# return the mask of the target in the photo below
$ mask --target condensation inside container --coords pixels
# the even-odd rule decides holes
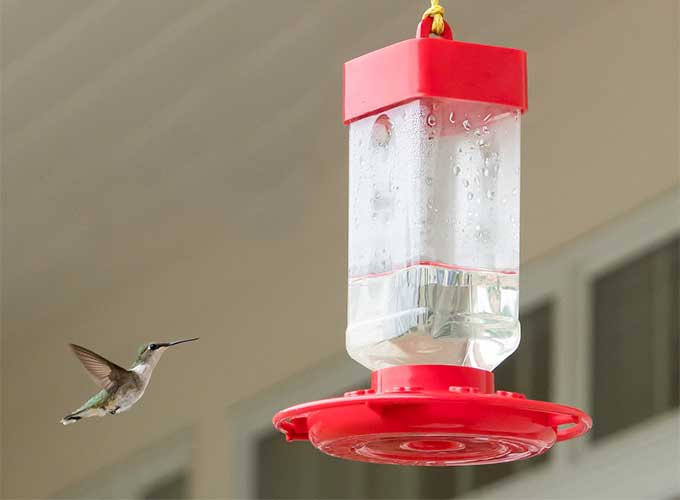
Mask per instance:
[[[475,103],[440,99],[424,99],[411,102],[350,124],[349,265],[350,278],[386,272],[421,262],[438,262],[463,268],[503,271],[516,271],[519,263],[520,114],[512,109]]]
[[[520,115],[514,109],[450,100],[423,98],[350,124],[349,274],[347,348],[351,356],[372,370],[403,364],[454,364],[491,370],[516,349],[521,334],[518,318]]]

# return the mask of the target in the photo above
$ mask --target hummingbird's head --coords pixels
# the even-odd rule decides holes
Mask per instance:
[[[138,363],[145,363],[155,365],[166,350],[171,347],[179,344],[198,340],[198,338],[193,338],[170,342],[152,342],[141,346],[138,352]]]

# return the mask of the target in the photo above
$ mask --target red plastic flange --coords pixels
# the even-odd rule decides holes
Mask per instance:
[[[287,440],[308,440],[322,452],[341,458],[368,462],[410,465],[443,466],[490,464],[518,460],[541,454],[551,448],[555,442],[574,438],[588,431],[592,425],[590,417],[579,409],[547,402],[528,400],[521,394],[505,391],[494,391],[492,372],[466,367],[432,365],[391,367],[373,372],[371,389],[350,392],[341,397],[298,405],[277,413],[273,420],[274,426],[286,435]],[[559,427],[571,423],[569,429]]]

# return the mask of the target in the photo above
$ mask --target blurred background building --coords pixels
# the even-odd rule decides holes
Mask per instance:
[[[592,413],[596,425],[587,438],[563,444],[546,455],[524,463],[453,469],[404,468],[350,463],[322,456],[305,443],[286,444],[270,427],[272,413],[293,403],[332,395],[367,384],[369,374],[345,355],[347,134],[341,120],[341,74],[343,61],[411,36],[428,1],[402,0],[2,0],[2,335],[1,492],[3,498],[450,498],[456,496],[546,498],[650,498],[665,500],[680,497],[679,337],[680,283],[679,43],[680,9],[678,0],[530,0],[442,1],[457,39],[526,49],[530,62],[530,110],[523,122],[522,267],[522,345],[497,372],[497,386],[581,407]],[[142,402],[127,414],[62,428],[58,420],[96,390],[66,345],[69,341],[85,345],[124,365],[131,361],[138,344],[200,335],[201,342],[165,355]]]

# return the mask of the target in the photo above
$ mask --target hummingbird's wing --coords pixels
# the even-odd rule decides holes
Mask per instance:
[[[109,390],[122,383],[129,372],[125,369],[90,350],[74,344],[69,344],[72,350],[84,366],[92,379],[96,384],[105,389]]]

